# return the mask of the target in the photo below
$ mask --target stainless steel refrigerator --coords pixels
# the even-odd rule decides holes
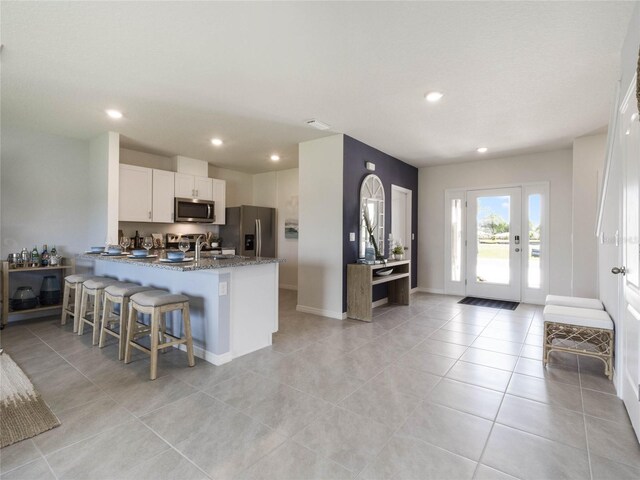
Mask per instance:
[[[257,256],[274,258],[276,254],[276,209],[272,208],[242,205],[244,206],[226,208],[226,224],[220,227],[219,232],[224,245],[234,245],[238,255],[253,257]]]

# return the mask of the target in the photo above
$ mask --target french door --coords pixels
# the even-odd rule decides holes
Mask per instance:
[[[624,266],[612,269],[612,273],[623,274],[623,296],[620,314],[622,325],[617,327],[617,334],[622,336],[621,345],[621,365],[622,369],[620,382],[622,389],[622,397],[637,436],[640,440],[640,254],[639,250],[640,224],[640,124],[638,118],[638,111],[635,95],[636,80],[634,79],[621,106],[619,121],[620,148],[619,152],[622,157],[624,170],[623,187],[623,209],[622,224],[623,236],[622,249]]]
[[[472,296],[516,301],[520,302],[521,292],[521,258],[522,254],[521,223],[521,187],[486,190],[478,190],[467,192],[467,274],[466,294]]]
[[[548,226],[548,183],[532,183],[496,188],[457,190],[448,190],[445,194],[445,221],[448,227],[445,231],[445,293],[542,304],[548,291],[549,275]]]

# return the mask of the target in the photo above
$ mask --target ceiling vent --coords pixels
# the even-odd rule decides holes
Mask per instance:
[[[313,119],[311,120],[306,121],[306,124],[317,129],[322,130],[329,130],[331,127],[327,124],[317,120]]]

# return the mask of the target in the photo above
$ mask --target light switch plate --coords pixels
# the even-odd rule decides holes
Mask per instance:
[[[220,282],[219,285],[219,296],[226,296],[228,292],[227,285],[228,285],[227,282]]]
[[[411,235],[411,239],[414,240],[415,240],[415,234],[412,233]]]
[[[349,236],[349,240],[353,242],[354,240],[355,242],[355,232],[350,232]]]

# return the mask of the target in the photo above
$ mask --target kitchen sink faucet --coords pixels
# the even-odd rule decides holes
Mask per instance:
[[[209,242],[208,242],[204,240],[200,241],[200,240],[204,238],[204,235],[199,235],[196,240],[195,243],[195,260],[196,262],[200,261],[201,253],[201,249],[203,245],[205,245],[210,246]]]

